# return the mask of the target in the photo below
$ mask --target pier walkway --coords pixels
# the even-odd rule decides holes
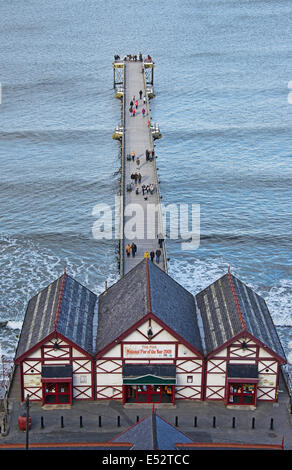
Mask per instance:
[[[156,253],[157,248],[161,250],[161,255],[158,264],[155,256],[154,261],[162,269],[167,272],[167,262],[164,242],[159,246],[159,238],[164,238],[162,215],[156,165],[156,155],[147,162],[145,150],[154,151],[154,147],[149,106],[149,92],[147,88],[145,66],[144,60],[140,61],[134,61],[124,60],[122,78],[123,85],[122,104],[122,134],[121,194],[123,198],[123,206],[121,210],[121,234],[122,238],[120,244],[120,275],[124,275],[143,259],[146,251]],[[136,243],[137,251],[134,257],[131,252],[130,256],[126,255],[126,245]],[[132,116],[129,111],[131,100],[138,101],[138,108],[134,105],[136,115]],[[154,189],[153,194],[142,191],[142,184],[146,186],[153,184]],[[142,174],[141,182],[136,184],[130,174]],[[141,115],[143,107],[145,108],[145,116]],[[134,162],[131,156],[135,153]],[[141,99],[139,91],[143,91]]]

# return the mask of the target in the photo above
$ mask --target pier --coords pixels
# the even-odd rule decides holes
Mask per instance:
[[[159,126],[151,122],[149,100],[154,97],[153,84],[154,63],[149,56],[145,59],[127,57],[122,60],[114,58],[114,78],[115,96],[121,100],[121,121],[112,135],[121,142],[120,269],[121,278],[98,296],[65,272],[29,300],[14,360],[14,366],[2,404],[0,419],[1,449],[86,449],[112,450],[120,448],[152,449],[157,425],[163,420],[163,442],[157,447],[174,450],[207,449],[292,449],[291,418],[292,414],[291,385],[285,372],[286,356],[263,298],[229,271],[195,296],[167,274],[167,262],[161,200],[156,164],[155,140],[161,137]],[[155,251],[161,249],[160,260],[143,261],[146,252]],[[137,246],[137,255],[126,256],[125,247],[134,241]],[[130,100],[138,102],[136,117],[129,112]],[[142,191],[142,184],[153,185],[153,191]],[[141,181],[134,181],[130,176],[141,172]],[[98,322],[94,321],[98,301]],[[26,441],[24,445],[24,422],[26,426]],[[145,106],[145,117],[141,112]]]
[[[113,64],[114,76],[114,86],[116,90],[116,97],[121,99],[122,106],[121,119],[121,124],[116,127],[113,137],[121,141],[121,179],[120,236],[120,272],[121,276],[127,273],[143,259],[146,252],[151,253],[158,249],[162,252],[159,261],[153,260],[160,268],[167,272],[167,263],[160,192],[157,174],[156,160],[157,156],[155,151],[154,140],[161,137],[159,126],[152,123],[150,113],[149,100],[154,97],[153,86],[153,79],[154,63],[149,56],[145,59],[140,56],[137,60],[126,56],[122,61],[118,57]],[[127,256],[126,251],[127,245],[132,245],[133,241],[137,247],[136,255]],[[136,173],[141,175],[141,181],[136,182],[130,177]],[[147,192],[142,190],[142,185],[149,186],[152,190]],[[134,117],[129,111],[131,101],[133,101]],[[149,159],[145,157],[147,149],[149,153]],[[143,107],[146,111],[143,117],[142,111]],[[139,108],[134,105],[137,99]],[[142,91],[140,99],[140,90]]]

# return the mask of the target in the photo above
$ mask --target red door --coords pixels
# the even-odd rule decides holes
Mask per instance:
[[[138,385],[136,391],[136,402],[139,403],[160,403],[161,401],[161,386],[153,385]]]
[[[44,404],[72,404],[72,397],[71,382],[46,382],[43,386],[43,390]]]

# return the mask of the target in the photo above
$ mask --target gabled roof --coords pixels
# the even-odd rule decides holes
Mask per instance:
[[[226,343],[241,332],[245,332],[249,333],[269,348],[286,361],[285,354],[272,319],[264,299],[256,293],[249,287],[229,272],[196,295],[197,304],[200,310],[204,329],[205,343],[207,354],[209,354]]]
[[[99,297],[99,306],[97,340],[96,351],[100,351],[129,329],[149,313],[152,313],[198,351],[202,352],[202,347],[199,329],[197,322],[196,308],[194,298],[191,294],[153,263],[147,260],[143,260]]]
[[[162,418],[158,416],[153,411],[152,415],[144,418],[135,425],[127,429],[111,441],[115,443],[131,442],[132,446],[131,450],[176,450],[176,443],[185,444],[190,444],[195,442],[166,421]]]
[[[93,355],[93,346],[92,341],[94,306],[98,297],[78,282],[65,273],[36,295],[30,299],[27,308],[17,349],[15,358],[16,360],[51,334],[56,332],[61,334],[87,352]]]

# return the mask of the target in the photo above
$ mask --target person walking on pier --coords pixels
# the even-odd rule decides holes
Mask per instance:
[[[133,117],[135,117],[136,113],[136,111],[137,110],[133,109],[132,114]]]
[[[138,174],[138,181],[140,185],[142,177],[142,176],[140,172]]]
[[[128,243],[125,249],[125,250],[128,258],[130,255],[131,247]]]
[[[132,255],[134,258],[137,251],[137,247],[135,243],[133,242],[132,241],[131,247],[132,253]]]
[[[161,251],[162,250],[158,249],[156,251],[156,262],[159,263],[160,261]]]
[[[140,99],[142,99],[142,97],[143,91],[141,90],[139,91]]]
[[[161,233],[160,235],[159,233],[158,238],[158,242],[161,249],[162,247],[162,246],[164,239]]]
[[[145,117],[145,112],[146,112],[144,107],[143,106],[142,113],[142,117]]]
[[[137,99],[135,103],[136,109],[138,109],[138,101]]]
[[[151,261],[153,262],[155,255],[154,251],[151,251],[150,254]]]
[[[144,259],[149,259],[150,256],[148,251],[145,251],[144,254]]]

